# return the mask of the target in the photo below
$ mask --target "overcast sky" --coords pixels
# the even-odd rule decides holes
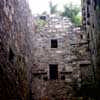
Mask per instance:
[[[63,9],[62,6],[67,3],[68,4],[72,2],[72,3],[76,5],[80,5],[81,4],[81,0],[27,0],[29,1],[29,5],[31,10],[33,14],[40,14],[45,11],[49,12],[49,2],[52,1],[54,5],[55,4],[58,4],[58,11],[59,9],[62,10]]]

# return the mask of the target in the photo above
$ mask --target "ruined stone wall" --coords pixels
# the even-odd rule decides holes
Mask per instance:
[[[35,49],[34,55],[35,59],[34,64],[36,66],[32,71],[32,84],[33,82],[32,89],[32,95],[35,100],[37,100],[41,98],[46,98],[51,99],[53,100],[58,99],[58,100],[66,98],[70,98],[76,95],[76,91],[79,89],[80,85],[80,83],[83,77],[88,77],[89,68],[90,64],[89,54],[87,51],[87,46],[86,35],[82,33],[80,28],[76,28],[70,21],[68,18],[64,18],[59,16],[54,16],[48,17],[47,15],[46,19],[42,16],[43,19],[36,18],[37,25],[37,29],[35,34],[34,37],[34,45],[33,45]],[[50,79],[50,64],[57,64],[58,66],[58,78],[54,80]],[[52,39],[56,39],[58,43],[58,47],[56,48],[51,48],[51,41]]]
[[[83,10],[82,8],[83,16],[83,21],[84,31],[86,35],[87,33],[88,44],[89,42],[89,47],[91,54],[91,58],[93,59],[91,59],[93,71],[94,73],[94,79],[99,80],[99,74],[100,76],[99,67],[99,57],[100,59],[99,54],[99,48],[100,40],[99,42],[100,38],[99,40],[100,35],[99,37],[100,32],[100,28],[99,27],[100,23],[98,19],[100,18],[100,12],[99,14],[100,9],[99,11],[100,7],[100,1],[98,0],[84,0],[82,4]]]
[[[5,100],[28,100],[29,92],[29,84],[30,76],[29,72],[31,68],[32,64],[31,65],[32,57],[31,59],[32,55],[31,43],[32,43],[31,39],[32,35],[34,32],[34,23],[32,23],[33,19],[33,18],[30,12],[27,2],[24,0],[2,0],[0,3],[0,99]]]
[[[99,54],[100,48],[100,20],[99,22],[100,16],[100,0],[82,0],[82,6],[83,20],[83,24],[84,34],[88,35],[87,36],[87,39],[88,41],[90,54],[91,60],[92,79],[91,81],[85,80],[88,82],[84,84],[86,84],[86,88],[83,90],[87,91],[85,95],[87,94],[92,97],[93,97],[97,100],[98,100],[99,97],[100,99],[99,93],[98,93],[100,89],[100,67],[99,69],[100,63],[100,52]],[[88,85],[89,84],[91,85]]]

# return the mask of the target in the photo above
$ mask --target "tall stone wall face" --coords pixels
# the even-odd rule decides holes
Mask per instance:
[[[87,44],[86,35],[81,32],[80,28],[76,28],[70,21],[68,18],[63,18],[59,16],[50,16],[52,17],[47,17],[43,25],[43,22],[38,25],[37,24],[37,28],[33,41],[34,39],[33,45],[35,50],[34,55],[34,66],[35,66],[32,71],[32,95],[35,100],[41,99],[44,98],[55,100],[56,99],[60,100],[61,99],[74,97],[76,94],[77,89],[79,89],[82,78],[84,78],[88,77],[89,68],[90,64],[89,52],[87,52],[88,45]],[[57,72],[58,72],[57,78],[52,80],[50,74],[50,64],[57,64],[58,66]],[[58,46],[56,48],[52,48],[51,46],[52,44],[51,40],[57,40],[57,42]],[[37,18],[37,20],[44,21],[42,20]]]
[[[91,91],[91,92],[93,95],[91,96],[97,99],[100,98],[99,92],[100,90],[100,67],[99,69],[100,63],[100,51],[99,53],[100,49],[100,20],[99,22],[100,16],[100,1],[98,0],[82,0],[82,8],[83,6],[82,12],[84,16],[83,17],[83,23],[84,33],[87,34],[87,38],[89,46],[89,49],[91,57],[91,63],[92,73],[93,71],[92,75],[93,79],[92,77],[92,81],[89,82],[87,79],[87,81],[91,84],[92,88],[91,87],[87,90],[90,90],[89,93],[88,91],[89,95],[91,95],[90,92]]]
[[[99,53],[99,47],[100,43],[99,39],[100,41],[99,37],[100,39],[99,33],[100,35],[100,27],[99,29],[100,23],[99,21],[100,15],[99,11],[100,12],[99,8],[100,10],[100,1],[98,0],[83,0],[82,3],[83,1],[82,7],[83,5],[83,11],[82,9],[83,15],[83,25],[85,28],[84,27],[85,31],[83,31],[87,34],[87,38],[89,43],[89,46],[91,54],[92,66],[94,73],[94,78],[99,81],[100,80],[99,75],[100,77],[99,61],[100,60]]]
[[[29,90],[29,84],[30,76],[29,72],[31,68],[32,64],[31,62],[32,60],[32,55],[31,42],[32,44],[31,38],[34,32],[34,23],[32,23],[33,19],[33,18],[28,7],[28,5],[26,1],[24,0],[2,0],[0,3],[0,99],[5,100],[14,100],[18,99],[23,100],[28,100]]]
[[[96,41],[96,51],[97,49],[96,58],[96,78],[100,85],[100,67],[99,69],[100,65],[100,20],[99,22],[100,16],[100,1],[98,0],[97,1],[95,13],[96,14],[95,17],[96,24],[95,27],[96,34],[94,34],[95,36],[94,40],[95,38]]]

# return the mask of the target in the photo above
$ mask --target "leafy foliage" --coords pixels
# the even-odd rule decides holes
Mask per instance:
[[[64,10],[61,14],[61,16],[68,17],[70,18],[73,23],[77,26],[80,26],[81,24],[81,13],[80,15],[81,10],[80,12],[80,7],[77,7],[71,4],[70,5],[66,5],[64,6]]]
[[[37,23],[38,27],[42,27],[46,24],[48,23],[44,20],[38,19],[36,22],[36,25]]]

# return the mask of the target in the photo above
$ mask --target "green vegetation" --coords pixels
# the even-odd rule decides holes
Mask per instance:
[[[77,26],[80,26],[81,24],[81,18],[82,20],[81,13],[81,8],[73,5],[72,4],[68,5],[67,4],[64,6],[64,10],[61,14],[61,16],[68,17],[70,18],[73,23]]]
[[[52,2],[49,2],[49,7],[51,15],[52,14],[56,14],[57,13],[64,17],[69,17],[71,20],[75,25],[76,26],[81,26],[82,17],[81,14],[81,7],[75,5],[69,4],[65,4],[63,8],[64,8],[64,11],[58,11],[57,8],[57,4],[53,5]]]
[[[77,26],[81,26],[81,23],[82,19],[81,15],[77,14],[79,15],[77,15],[72,18],[72,22]]]
[[[46,25],[47,22],[44,20],[38,19],[36,22],[39,28],[40,27],[44,27],[42,26]]]

